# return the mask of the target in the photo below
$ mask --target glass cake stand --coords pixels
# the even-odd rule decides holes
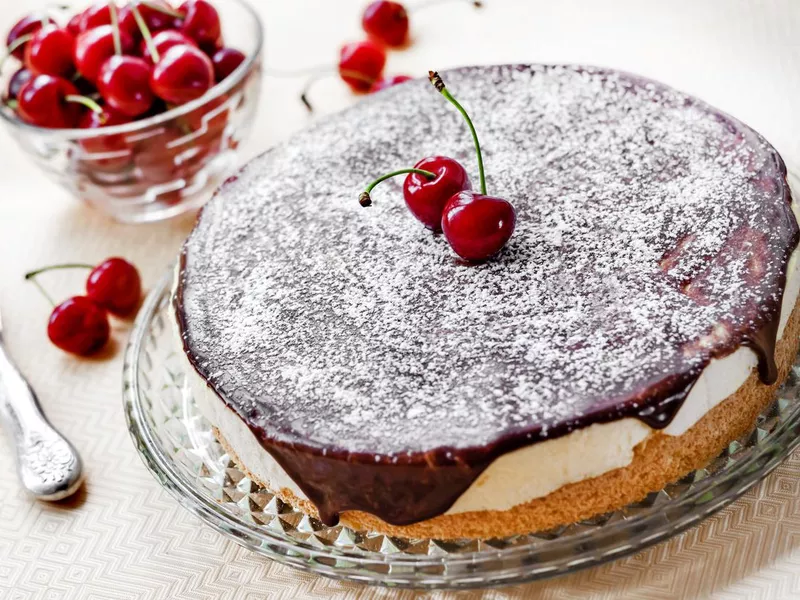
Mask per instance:
[[[624,557],[682,532],[732,502],[774,469],[800,442],[800,359],[796,364],[773,405],[760,416],[754,432],[734,442],[708,466],[622,510],[546,532],[486,540],[467,539],[456,541],[396,538],[369,531],[355,531],[343,526],[328,527],[296,510],[245,477],[215,439],[210,425],[199,412],[187,385],[181,357],[174,349],[169,297],[171,270],[148,298],[136,322],[125,356],[123,381],[126,415],[133,440],[147,467],[166,490],[185,507],[215,529],[253,551],[290,566],[332,577],[380,585],[427,588],[466,588],[510,584],[555,576]]]

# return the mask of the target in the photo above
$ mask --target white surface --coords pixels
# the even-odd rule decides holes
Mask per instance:
[[[113,254],[125,255],[141,267],[146,285],[152,286],[171,262],[192,219],[140,228],[115,225],[71,200],[16,151],[5,132],[0,134],[0,297],[9,348],[39,392],[44,407],[56,425],[75,442],[88,465],[87,492],[68,505],[35,504],[19,490],[9,453],[0,453],[0,599],[128,599],[395,598],[441,598],[449,595],[370,589],[300,573],[256,557],[202,525],[165,493],[143,466],[126,432],[120,397],[121,348],[129,326],[115,323],[113,348],[104,357],[78,362],[52,348],[44,337],[48,306],[20,277],[25,270],[65,259],[96,261]],[[800,3],[796,0],[490,0],[480,13],[455,0],[412,16],[415,45],[390,57],[388,71],[421,74],[429,68],[506,61],[588,62],[636,71],[698,95],[747,122],[771,140],[792,164],[800,160],[800,41]],[[796,454],[760,486],[751,490],[736,504],[675,539],[627,559],[545,583],[487,592],[486,598],[787,598],[800,598],[800,454]],[[254,0],[267,23],[267,65],[287,69],[332,61],[341,42],[359,37],[359,13],[366,0]],[[284,138],[309,121],[296,97],[303,81],[266,79],[263,106],[247,151],[250,155]],[[338,82],[329,79],[311,93],[320,110],[332,110],[354,100]],[[82,274],[55,273],[44,281],[59,298],[80,291]],[[0,0],[0,26],[4,31],[32,2]],[[457,595],[458,599],[482,597],[477,593]]]

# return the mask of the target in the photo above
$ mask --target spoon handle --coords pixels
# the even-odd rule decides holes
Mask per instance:
[[[38,499],[52,501],[68,497],[78,490],[82,482],[82,462],[76,450],[49,422],[43,413],[37,398],[33,390],[0,344],[0,415],[11,438],[17,456],[17,469],[23,486]]]

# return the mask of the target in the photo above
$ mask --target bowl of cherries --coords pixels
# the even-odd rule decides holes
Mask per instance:
[[[18,144],[56,181],[80,199],[121,222],[148,222],[171,217],[201,206],[236,166],[236,149],[249,132],[259,101],[263,33],[258,15],[241,0],[186,0],[174,5],[164,0],[104,0],[76,9],[50,6],[20,18],[5,37],[6,54],[0,67],[0,118]]]

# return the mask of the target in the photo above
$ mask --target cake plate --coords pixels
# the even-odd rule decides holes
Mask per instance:
[[[800,442],[800,359],[796,361],[786,383],[780,390],[775,402],[759,417],[755,430],[733,443],[708,466],[624,509],[549,531],[488,540],[467,539],[456,541],[396,538],[369,531],[355,531],[344,526],[328,527],[296,510],[247,478],[215,439],[211,424],[199,413],[186,381],[183,357],[176,352],[170,306],[171,270],[147,299],[137,319],[125,356],[123,377],[125,410],[131,436],[144,462],[162,486],[176,498],[179,503],[221,533],[253,551],[290,566],[331,577],[380,585],[425,588],[469,588],[512,584],[556,576],[630,555],[686,530],[732,502],[773,470]]]

